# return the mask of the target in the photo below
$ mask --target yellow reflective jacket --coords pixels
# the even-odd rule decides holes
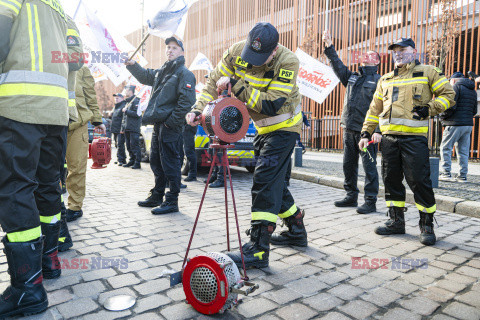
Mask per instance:
[[[68,125],[68,110],[67,106],[68,90],[67,84],[68,66],[66,62],[52,63],[52,52],[67,53],[67,45],[66,41],[67,27],[66,17],[59,0],[1,0],[0,5],[0,14],[13,20],[13,24],[10,34],[10,50],[5,61],[0,65],[0,116],[24,123],[59,125]]]
[[[423,65],[418,61],[414,61],[381,77],[378,84],[368,111],[366,115],[362,130],[373,134],[375,129],[379,124],[382,134],[403,135],[418,135],[427,137],[428,131],[428,119],[420,120],[413,119],[412,109],[416,106],[428,106],[429,112],[429,116],[434,116],[443,112],[454,105],[455,92],[449,82],[443,74],[440,69],[429,65]],[[435,94],[435,100],[432,99]]]
[[[78,121],[69,124],[69,130],[73,130],[78,127],[85,125],[90,121],[93,123],[102,123],[102,116],[100,112],[94,87],[95,83],[94,79],[88,67],[84,65],[80,70],[76,72],[75,98],[76,100],[76,109],[78,112]]]
[[[295,54],[287,48],[280,44],[274,59],[268,65],[252,66],[241,59],[241,53],[246,41],[242,41],[233,45],[224,53],[223,57],[217,66],[210,74],[205,87],[197,99],[196,104],[192,110],[202,112],[208,102],[218,98],[216,83],[221,77],[229,77],[237,80],[231,92],[240,100],[246,103],[250,115],[254,122],[259,134],[264,134],[279,130],[301,133],[302,117],[300,106],[301,96],[296,81],[299,70],[299,61]]]

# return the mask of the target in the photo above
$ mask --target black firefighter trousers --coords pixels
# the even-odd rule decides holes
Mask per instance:
[[[401,207],[405,206],[406,191],[402,181],[405,177],[407,183],[414,194],[414,200],[419,211],[433,213],[436,211],[435,199],[430,176],[429,150],[427,138],[422,136],[406,135],[384,135],[381,142],[382,160],[382,172],[385,188],[385,196],[388,207],[394,206]]]
[[[287,186],[285,178],[295,144],[299,137],[298,133],[283,131],[276,131],[262,135],[256,134],[254,141],[254,151],[257,162],[253,177],[252,196],[252,221],[261,221],[266,224],[272,223],[276,223],[277,217],[286,218],[295,214],[297,210],[294,200]]]
[[[65,126],[31,124],[19,122],[0,116],[0,224],[10,241],[26,242],[39,237],[40,231],[40,216],[49,220],[60,213],[61,207],[60,170],[63,165],[63,160],[61,156],[65,138]]]

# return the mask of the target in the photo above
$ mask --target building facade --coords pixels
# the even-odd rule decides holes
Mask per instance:
[[[454,34],[452,48],[447,56],[444,70],[447,77],[456,71],[480,73],[480,43],[479,38],[480,0],[462,0],[452,1],[456,17],[446,23],[447,30],[443,29],[442,21],[447,17],[441,0],[253,0],[200,0],[190,8],[185,36],[185,43],[187,66],[191,63],[198,52],[205,54],[215,65],[225,51],[231,44],[244,39],[253,25],[260,21],[267,21],[276,26],[280,34],[280,43],[294,51],[299,47],[315,58],[325,62],[321,37],[324,30],[328,29],[332,36],[334,45],[345,64],[353,70],[357,70],[359,65],[359,56],[369,50],[375,50],[381,54],[382,60],[380,67],[381,75],[394,69],[387,47],[390,43],[401,37],[411,37],[416,43],[420,61],[426,63],[429,59],[429,45],[436,39],[447,39],[449,34]],[[302,108],[312,120],[312,127],[304,131],[302,139],[308,146],[317,149],[343,149],[340,119],[345,89],[339,84],[323,104],[319,104],[307,98],[302,99]],[[157,68],[165,62],[164,45],[162,39],[151,37],[147,40],[144,50],[144,56],[149,62],[148,67]],[[441,129],[437,119],[431,119],[430,141],[433,152],[438,151],[441,135]],[[471,158],[479,158],[480,140],[479,120],[477,117],[472,135]],[[106,81],[97,84],[106,98],[119,88],[115,88]],[[131,34],[126,38],[134,45],[141,42],[141,30]],[[194,71],[198,82],[204,82],[205,71]],[[107,107],[107,103],[102,101],[102,106]]]

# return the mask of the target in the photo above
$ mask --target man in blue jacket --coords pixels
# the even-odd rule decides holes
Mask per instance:
[[[471,80],[467,78],[460,72],[456,72],[451,76],[450,81],[455,92],[455,105],[444,112],[441,116],[442,125],[444,128],[440,149],[442,172],[439,179],[443,181],[467,182],[468,164],[470,142],[473,125],[473,118],[477,113],[477,94],[475,90],[475,83]],[[452,148],[457,143],[456,150],[459,159],[460,171],[454,180],[451,174],[451,166]]]
[[[150,194],[145,201],[137,202],[140,207],[157,207],[152,210],[152,214],[165,214],[179,211],[178,204],[178,196],[180,192],[181,176],[181,157],[183,142],[183,128],[185,124],[185,116],[196,102],[195,88],[196,82],[195,75],[185,67],[184,49],[182,41],[172,37],[165,40],[167,61],[160,69],[144,69],[138,64],[131,60],[126,62],[127,68],[140,83],[152,86],[152,94],[143,118],[142,124],[154,124],[154,131],[152,137],[150,159],[150,165],[155,177],[155,187],[151,189]],[[165,187],[167,182],[169,183],[170,191],[165,193]]]
[[[360,155],[361,157],[365,173],[365,203],[361,206],[357,208],[357,212],[361,214],[371,213],[376,211],[376,203],[379,186],[378,172],[376,166],[376,161],[377,147],[375,143],[367,147],[368,152],[361,152],[358,147],[362,128],[365,117],[376,89],[377,83],[381,76],[378,73],[378,65],[380,62],[380,58],[377,52],[372,51],[368,51],[366,57],[362,57],[361,66],[358,72],[352,72],[345,66],[338,56],[333,45],[329,32],[325,31],[323,37],[323,41],[325,45],[324,52],[330,61],[332,68],[342,84],[347,88],[346,91],[341,121],[341,125],[344,129],[344,135],[343,140],[344,146],[343,169],[345,178],[344,183],[344,188],[347,193],[346,197],[342,200],[334,202],[334,205],[338,207],[357,207],[357,202],[359,190],[357,186],[358,172],[358,160]],[[372,140],[376,143],[381,142],[381,135],[378,127],[376,133],[372,135]]]

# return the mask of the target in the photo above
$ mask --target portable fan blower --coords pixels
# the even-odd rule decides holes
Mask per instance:
[[[226,254],[214,252],[188,259],[188,255],[208,187],[206,183],[186,252],[181,271],[170,275],[171,287],[182,282],[187,302],[199,312],[205,314],[212,314],[221,313],[237,304],[239,294],[247,295],[258,289],[259,285],[249,282],[246,274],[233,187],[227,153],[227,149],[233,147],[233,143],[245,137],[249,124],[249,117],[247,109],[244,103],[231,96],[231,87],[229,87],[228,93],[220,96],[217,100],[210,102],[199,117],[203,128],[213,141],[210,145],[214,154],[207,181],[209,180],[217,160],[217,151],[223,150],[223,157],[221,164],[224,168],[224,181],[226,224],[227,250],[230,251],[230,241],[228,219],[227,178],[230,187],[238,238],[244,273],[243,278],[237,266]]]
[[[93,161],[91,168],[94,169],[99,169],[106,168],[106,164],[107,166],[111,160],[111,138],[99,137],[101,138],[94,138],[90,146],[89,151],[91,157]]]

